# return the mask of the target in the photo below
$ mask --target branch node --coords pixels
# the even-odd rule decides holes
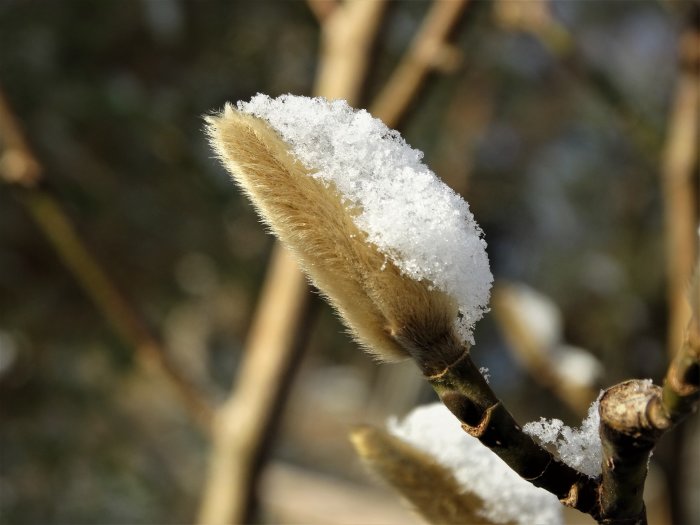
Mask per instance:
[[[463,422],[462,427],[468,434],[483,441],[486,436],[486,432],[491,422],[492,415],[497,408],[502,405],[500,401],[499,402],[487,408],[484,412],[481,420],[477,425],[473,426]],[[494,443],[499,446],[503,444],[498,439],[494,439]]]
[[[448,365],[441,371],[435,374],[426,376],[427,381],[433,381],[438,380],[442,378],[469,356],[470,350],[470,346],[465,346],[464,350],[456,360],[452,363]]]
[[[579,487],[577,483],[572,484],[568,493],[565,498],[560,499],[560,502],[564,505],[571,508],[575,508],[576,504],[578,500],[579,492]]]

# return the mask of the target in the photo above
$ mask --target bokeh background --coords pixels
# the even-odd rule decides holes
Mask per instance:
[[[29,188],[12,181],[0,184],[0,523],[193,523],[204,491],[211,439],[156,364],[120,334],[66,264],[38,222],[27,196],[39,190],[59,207],[139,319],[149,327],[178,373],[215,407],[225,402],[236,381],[274,242],[212,154],[203,132],[203,114],[256,94],[312,94],[321,52],[323,16],[303,1],[126,0],[101,2],[4,0],[0,4],[0,89],[41,170],[41,182]],[[396,125],[410,144],[424,151],[427,165],[467,199],[485,233],[493,272],[499,282],[516,283],[531,327],[543,321],[552,345],[585,348],[584,357],[563,367],[595,396],[599,388],[633,376],[661,381],[667,364],[668,316],[662,168],[679,71],[678,46],[695,4],[688,2],[564,0],[469,2],[452,33],[449,59],[433,72]],[[400,516],[400,503],[365,472],[346,437],[353,424],[382,422],[434,397],[409,364],[380,365],[361,352],[317,293],[309,292],[296,365],[263,448],[262,480],[252,520],[262,522],[359,523],[357,502],[371,499],[379,516]],[[577,425],[582,415],[524,366],[496,315],[489,315],[476,327],[475,361],[490,370],[490,383],[520,421],[556,416]],[[697,418],[665,439],[653,458],[651,485],[664,523],[700,523]],[[357,107],[370,107],[409,48],[433,3],[426,1],[397,1],[389,4],[369,53],[369,70]],[[304,502],[290,489],[309,486]],[[341,501],[333,508],[329,489]],[[7,119],[0,134],[7,141]]]

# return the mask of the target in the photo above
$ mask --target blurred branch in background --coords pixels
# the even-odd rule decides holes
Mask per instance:
[[[36,186],[42,177],[42,168],[32,154],[16,120],[10,109],[9,104],[2,92],[0,92],[0,146],[2,150],[0,157],[0,180],[11,184],[15,184],[27,188],[32,188]]]
[[[209,402],[203,395],[175,366],[168,355],[167,351],[134,307],[128,301],[79,236],[70,219],[57,200],[43,186],[41,178],[43,168],[29,147],[5,97],[0,92],[0,180],[8,184],[17,200],[21,203],[87,295],[126,345],[134,349],[139,363],[147,370],[157,372],[175,389],[189,413],[205,433],[210,432],[211,412]]]
[[[302,320],[309,306],[306,285],[286,250],[276,243],[271,259],[267,277],[261,293],[260,302],[265,308],[260,307],[249,333],[243,360],[239,366],[236,382],[230,396],[216,412],[208,471],[198,522],[204,524],[247,523],[255,507],[255,490],[265,450],[269,445],[269,438],[278,415],[278,406],[291,381],[304,345],[303,331],[309,328]]]
[[[308,7],[319,23],[323,24],[327,18],[329,18],[335,10],[335,9],[341,5],[339,0],[307,0]]]
[[[700,99],[700,4],[685,2],[679,12],[684,26],[677,45],[678,73],[667,123],[666,142],[664,148],[660,173],[665,227],[666,297],[668,307],[667,350],[671,359],[683,346],[683,338],[691,311],[687,296],[693,265],[698,256],[698,230],[700,226],[699,207],[698,154]],[[676,473],[684,471],[684,456],[687,428],[683,426],[673,434],[674,443],[667,474],[675,521],[686,520],[687,505],[682,497],[683,479]],[[697,304],[699,292],[696,281],[690,302]],[[667,382],[672,380],[671,373],[677,365],[673,363]]]
[[[260,300],[253,318],[243,357],[230,397],[217,412],[214,427],[214,438],[198,521],[202,525],[249,522],[255,507],[255,494],[270,435],[279,417],[281,401],[285,396],[301,357],[301,340],[308,327],[301,321],[309,299],[305,278],[286,249],[276,242]],[[318,8],[314,10],[321,22],[321,54],[315,90],[316,95],[332,99],[345,99],[351,104],[357,104],[370,61],[369,52],[377,34],[387,3],[355,0],[341,5],[332,2],[332,7],[319,16]]]
[[[461,62],[461,51],[449,43],[449,38],[463,14],[470,0],[435,1],[410,47],[370,107],[370,113],[391,128],[398,128],[402,118],[418,94],[431,72],[435,71],[448,73],[453,72]]]
[[[700,14],[686,21],[687,26],[680,37],[678,51],[679,71],[669,117],[661,169],[661,179],[664,201],[667,277],[668,325],[668,351],[672,356],[681,346],[684,330],[690,316],[690,310],[687,299],[687,289],[698,252],[698,229],[700,222],[698,215],[698,183],[697,179],[700,101]]]
[[[386,1],[370,2],[351,0],[342,4],[337,4],[320,22],[321,39],[320,53],[314,91],[315,96],[320,96],[330,99],[345,99],[351,106],[358,103],[372,59],[371,50],[380,28],[384,13],[388,6]]]

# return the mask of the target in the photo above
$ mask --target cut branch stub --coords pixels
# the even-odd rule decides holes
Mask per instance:
[[[601,398],[599,411],[601,420],[600,433],[603,450],[602,479],[600,487],[600,503],[604,523],[615,524],[646,524],[646,512],[643,500],[643,491],[646,478],[650,454],[658,439],[667,427],[659,428],[650,415],[649,409],[662,395],[661,388],[652,384],[649,380],[629,380],[614,386],[607,390]]]

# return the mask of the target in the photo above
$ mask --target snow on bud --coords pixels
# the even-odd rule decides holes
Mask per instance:
[[[438,345],[448,354],[459,353],[460,346],[473,343],[472,328],[486,310],[492,280],[483,238],[466,202],[449,189],[421,161],[422,153],[409,147],[399,134],[365,112],[353,110],[345,102],[285,95],[276,99],[257,94],[250,102],[227,105],[222,113],[207,118],[209,139],[221,160],[256,207],[265,223],[295,255],[315,285],[327,296],[360,343],[381,359],[392,360],[410,355],[422,357]],[[433,357],[449,361],[453,354]]]
[[[388,429],[390,433],[428,454],[444,467],[450,470],[464,491],[475,495],[483,500],[483,506],[478,512],[484,518],[494,523],[506,523],[522,525],[538,524],[559,525],[563,524],[562,506],[556,496],[524,480],[494,453],[477,439],[463,431],[459,423],[441,402],[417,407],[401,421],[395,419],[389,420]]]

